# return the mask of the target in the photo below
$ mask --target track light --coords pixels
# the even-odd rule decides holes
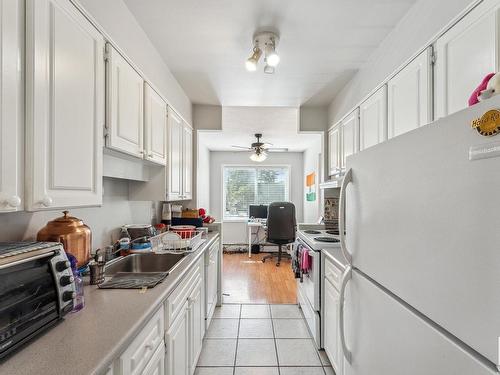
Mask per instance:
[[[275,49],[274,42],[271,44],[267,44],[265,48],[265,56],[267,64],[268,65],[272,67],[276,67],[279,63],[280,62],[280,58],[278,54],[276,53]]]
[[[275,70],[275,67],[270,65],[269,66],[269,62],[267,62],[264,68],[264,73],[269,74],[274,74]]]
[[[257,67],[257,64],[262,54],[262,50],[258,47],[254,47],[253,51],[252,56],[247,59],[245,65],[247,70],[250,71],[256,71]]]
[[[264,52],[265,58],[265,63],[264,72],[268,74],[273,74],[277,65],[279,64],[280,58],[276,51],[276,48],[279,41],[279,36],[274,32],[266,31],[254,33],[253,44],[253,51],[251,57],[246,60],[245,64],[247,71],[256,71],[259,59]]]

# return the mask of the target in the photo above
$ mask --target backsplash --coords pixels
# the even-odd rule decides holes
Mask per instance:
[[[338,229],[339,207],[339,198],[329,197],[331,198],[325,198],[324,213],[324,217],[325,227],[328,229]]]
[[[128,197],[128,181],[110,178],[103,178],[103,206],[96,207],[68,209],[71,215],[81,219],[92,229],[92,248],[94,249],[110,244],[118,238],[120,225],[134,223],[151,223],[154,218],[159,217],[160,203],[148,201],[130,201]],[[37,212],[26,212],[4,213],[0,214],[0,242],[5,241],[33,240],[40,229],[50,220],[63,215],[61,210]]]

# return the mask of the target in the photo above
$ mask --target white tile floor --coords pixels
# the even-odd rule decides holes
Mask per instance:
[[[244,305],[226,304],[216,310],[213,320],[207,332],[195,375],[335,375],[324,352],[316,350],[298,305]]]

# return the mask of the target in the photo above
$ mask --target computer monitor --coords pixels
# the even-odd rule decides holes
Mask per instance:
[[[268,211],[268,206],[266,205],[249,205],[249,218],[260,219],[267,219]]]

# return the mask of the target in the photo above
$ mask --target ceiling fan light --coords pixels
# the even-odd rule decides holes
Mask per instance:
[[[267,159],[267,155],[265,152],[261,152],[257,153],[253,153],[250,155],[250,159],[255,162],[262,162],[266,160]]]

